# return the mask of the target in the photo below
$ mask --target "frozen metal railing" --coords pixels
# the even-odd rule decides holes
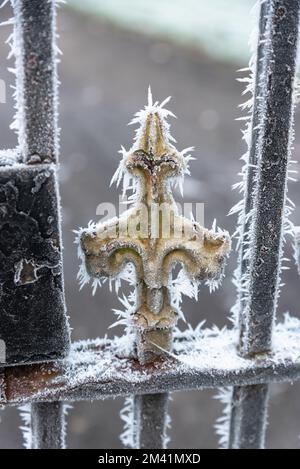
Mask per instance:
[[[32,448],[64,448],[64,401],[102,399],[114,396],[134,396],[134,445],[144,448],[158,448],[163,446],[168,392],[209,387],[234,386],[230,427],[229,446],[233,448],[246,448],[263,447],[266,422],[266,406],[269,382],[292,381],[300,378],[300,321],[286,317],[285,323],[274,326],[274,320],[278,290],[287,172],[293,115],[293,97],[300,1],[271,0],[262,2],[260,22],[260,38],[265,40],[258,42],[256,85],[252,123],[252,143],[250,147],[250,163],[258,166],[257,172],[249,167],[245,204],[246,212],[253,211],[243,230],[252,254],[248,262],[242,253],[242,274],[249,273],[249,296],[242,292],[240,314],[240,347],[236,349],[236,330],[190,331],[175,335],[171,354],[160,354],[155,346],[148,348],[137,340],[138,355],[130,357],[123,352],[122,338],[111,341],[103,339],[84,343],[73,344],[69,355],[65,359],[28,365],[20,359],[20,365],[0,367],[0,405],[31,404]],[[56,86],[55,41],[55,0],[12,0],[21,53],[17,58],[17,84],[20,149],[23,159],[31,164],[57,162]],[[169,350],[169,335],[162,336],[163,348]],[[154,296],[148,292],[150,310]],[[161,333],[152,335],[154,344]],[[150,287],[141,284],[142,291]],[[148,329],[141,334],[150,334]]]
[[[244,239],[249,255],[245,254],[245,245],[241,244],[242,266],[241,277],[246,276],[246,283],[243,287],[240,315],[240,353],[244,356],[253,356],[271,352],[272,348],[272,336],[279,289],[287,183],[293,123],[293,94],[295,82],[299,23],[299,1],[267,0],[261,4],[260,19],[260,31],[258,44],[256,81],[252,125],[252,138],[249,154],[249,165],[256,164],[257,170],[249,167],[247,184],[245,196],[247,201],[245,209],[246,231],[248,239]],[[266,385],[233,390],[230,447],[263,447],[266,422],[266,412],[268,391]]]
[[[238,297],[239,341],[239,347],[242,348],[247,318],[243,311],[247,306],[250,256],[248,252],[251,241],[250,234],[257,178],[257,170],[260,150],[259,141],[263,117],[263,92],[267,77],[266,70],[268,39],[266,32],[267,28],[267,22],[271,9],[271,0],[265,0],[260,3],[259,20],[255,60],[253,75],[254,84],[252,111],[250,126],[250,140],[248,152],[248,159],[246,169],[246,180],[244,196],[244,204],[241,223],[240,256],[237,272],[237,281],[239,286]],[[262,447],[264,443],[267,397],[267,385],[263,384],[254,386],[234,387],[232,391],[232,397],[228,444],[230,448],[245,446]]]

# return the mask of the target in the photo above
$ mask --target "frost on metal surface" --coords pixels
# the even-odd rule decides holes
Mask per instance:
[[[244,357],[272,353],[274,345],[273,332],[278,301],[281,285],[281,273],[284,268],[283,248],[286,234],[294,235],[295,230],[289,218],[294,206],[287,195],[287,183],[291,178],[291,150],[294,137],[293,124],[295,103],[297,95],[295,75],[296,71],[299,21],[299,1],[279,0],[265,0],[260,3],[260,28],[257,47],[255,82],[250,87],[253,96],[249,102],[252,109],[251,120],[246,133],[248,137],[248,149],[243,181],[240,186],[244,196],[243,201],[232,210],[239,212],[239,234],[240,264],[237,270],[238,301],[234,309],[235,315],[235,323],[239,322],[239,350]],[[235,448],[264,448],[268,386],[263,386],[234,389],[232,401],[230,447]]]
[[[189,148],[180,152],[176,150],[167,119],[172,113],[164,108],[169,98],[160,104],[154,101],[149,88],[148,103],[142,111],[138,112],[131,123],[138,124],[133,146],[127,152],[123,147],[121,163],[112,180],[118,185],[123,181],[123,194],[131,189],[131,206],[122,216],[102,224],[90,223],[87,229],[80,229],[78,233],[79,253],[81,264],[79,275],[81,283],[88,282],[90,278],[100,282],[102,278],[121,278],[127,278],[131,284],[135,286],[135,293],[130,304],[125,305],[130,312],[127,319],[136,332],[137,352],[140,361],[144,362],[159,354],[160,350],[171,350],[172,330],[178,320],[181,293],[186,291],[188,295],[193,294],[200,280],[214,283],[222,277],[224,262],[230,248],[230,240],[228,234],[221,230],[207,230],[194,221],[185,218],[180,215],[172,194],[172,187],[176,184],[182,185],[184,174],[188,173]],[[172,268],[176,264],[180,264],[183,269],[175,282],[171,276]],[[153,215],[153,211],[158,206],[162,211],[162,217],[166,216],[169,226]],[[124,275],[123,267],[129,264],[135,267]],[[172,298],[175,289],[178,294]]]
[[[241,181],[232,187],[242,193],[242,199],[231,209],[230,214],[237,214],[238,219],[236,231],[234,235],[237,239],[236,248],[238,252],[238,264],[234,274],[234,282],[237,292],[237,299],[231,310],[232,315],[231,319],[238,335],[237,342],[239,349],[244,339],[245,316],[244,312],[249,296],[250,274],[249,270],[251,250],[251,234],[253,218],[255,213],[254,203],[257,181],[257,171],[259,159],[260,137],[262,126],[262,116],[263,104],[262,95],[266,80],[266,51],[269,46],[267,36],[267,16],[269,4],[268,0],[258,0],[251,12],[256,21],[249,41],[251,54],[248,68],[240,71],[249,73],[249,77],[239,78],[239,81],[247,84],[243,94],[250,97],[239,107],[247,114],[239,120],[245,121],[245,126],[243,130],[243,139],[246,144],[246,152],[241,158],[243,165],[240,173]],[[221,448],[229,448],[232,431],[234,426],[232,410],[234,389],[220,390],[219,395],[221,402],[225,405],[223,415],[218,419],[215,427],[218,434]]]
[[[66,446],[66,417],[71,405],[58,402],[51,402],[49,403],[40,403],[26,404],[19,407],[20,415],[23,424],[20,426],[23,436],[23,441],[25,449],[64,449]]]
[[[10,149],[6,150],[0,150],[0,166],[1,168],[14,165],[19,164],[22,162],[21,156],[19,150],[15,149]]]
[[[1,320],[0,337],[6,344],[7,364],[53,359],[64,356],[68,350],[69,336],[65,313],[62,271],[62,259],[57,202],[57,189],[55,169],[52,165],[30,166],[17,164],[0,168],[1,195],[0,248],[0,274],[1,292],[0,303],[1,307],[0,316]]]
[[[57,89],[58,85],[57,72],[57,66],[59,50],[56,44],[56,4],[55,0],[34,0],[30,1],[18,0],[10,0],[14,11],[14,17],[6,23],[13,24],[13,31],[7,41],[10,46],[10,52],[9,57],[15,57],[15,67],[9,70],[16,75],[15,100],[16,113],[14,121],[11,126],[17,133],[23,160],[34,164],[42,162],[47,163],[57,161],[58,157],[57,98]]]
[[[300,273],[300,228],[299,226],[295,226],[294,229],[294,258],[298,271],[299,275]]]
[[[261,131],[261,139],[259,147],[259,163],[257,187],[254,200],[255,214],[253,221],[253,228],[251,248],[249,299],[245,312],[246,319],[245,323],[244,340],[242,346],[244,353],[258,353],[272,349],[272,330],[280,289],[280,275],[282,270],[284,237],[287,232],[293,234],[294,230],[288,218],[292,209],[287,193],[287,187],[291,157],[291,151],[294,135],[293,131],[295,96],[294,89],[297,58],[299,7],[299,1],[291,2],[284,0],[271,0],[271,11],[267,27],[270,46],[267,49],[266,74],[269,78],[263,91],[264,103],[262,114],[263,123]],[[290,38],[287,42],[281,38],[286,35]]]
[[[66,445],[66,416],[70,407],[61,402],[47,402],[43,403],[35,403],[31,404],[31,414],[32,444],[31,449],[65,449]]]
[[[184,317],[180,307],[182,294],[197,298],[199,281],[205,281],[213,290],[222,280],[225,261],[230,249],[230,239],[228,233],[214,227],[210,232],[192,219],[183,218],[171,192],[176,184],[182,192],[184,174],[189,174],[190,147],[180,152],[174,147],[175,140],[170,133],[168,118],[174,115],[164,107],[170,101],[169,97],[161,103],[154,102],[149,86],[147,106],[137,113],[130,124],[138,125],[132,147],[127,151],[122,147],[120,164],[112,180],[118,185],[123,184],[123,196],[130,192],[128,210],[118,218],[97,224],[91,222],[86,229],[80,229],[77,233],[78,252],[80,261],[79,280],[82,285],[93,279],[93,291],[103,279],[116,279],[118,289],[121,279],[127,280],[133,288],[129,298],[120,298],[126,312],[118,311],[118,324],[125,324],[128,349],[132,345],[132,352],[141,364],[151,363],[172,351],[173,330],[179,317]],[[135,396],[133,406],[127,402],[122,416],[125,421],[125,430],[122,437],[125,443],[141,448],[163,448],[167,443],[166,431],[168,394],[162,393],[154,395]],[[182,267],[176,279],[172,278],[172,269],[178,264]]]
[[[22,430],[24,448],[27,449],[31,449],[32,447],[32,441],[31,420],[31,405],[29,404],[25,404],[19,407],[20,415],[22,421],[22,425],[20,427],[21,432]]]
[[[243,195],[241,201],[232,208],[230,213],[239,215],[236,233],[237,243],[237,249],[239,253],[239,264],[236,270],[234,281],[237,287],[238,296],[237,301],[232,309],[234,325],[240,321],[241,337],[245,326],[242,321],[246,320],[241,313],[249,298],[249,265],[250,265],[253,234],[252,229],[252,221],[256,212],[255,202],[257,198],[257,169],[261,158],[262,146],[262,133],[266,120],[265,111],[264,88],[267,82],[267,74],[269,70],[267,66],[267,57],[270,52],[270,25],[267,27],[268,13],[270,9],[270,0],[258,0],[253,12],[257,17],[258,27],[253,31],[250,42],[252,53],[249,65],[250,76],[238,80],[246,83],[246,88],[243,94],[250,94],[250,98],[241,105],[242,109],[248,111],[247,115],[240,120],[247,120],[243,135],[248,149],[241,159],[244,163],[241,172],[241,181],[233,186]],[[280,265],[279,274],[289,266],[281,265],[290,260],[282,257],[283,246],[287,235],[294,236],[294,227],[290,217],[295,205],[287,196],[287,186],[286,188],[282,233],[282,246],[280,252]],[[293,176],[297,171],[291,168],[296,162],[291,159],[289,154],[287,172],[289,181],[295,181]],[[291,126],[288,154],[293,143],[294,133]],[[277,298],[280,291],[280,277],[278,277],[278,287]],[[258,14],[260,10],[260,22]]]
[[[120,436],[120,440],[124,447],[131,448],[135,448],[136,428],[136,422],[134,418],[134,396],[130,396],[125,398],[124,405],[120,413],[120,416],[124,426],[123,431]]]
[[[253,204],[257,179],[257,172],[259,149],[259,137],[261,129],[261,114],[263,104],[261,98],[263,88],[265,80],[265,68],[264,64],[266,45],[267,41],[266,34],[266,16],[267,0],[258,0],[253,8],[252,14],[257,20],[249,41],[250,45],[251,55],[248,68],[240,71],[245,72],[249,72],[249,77],[239,78],[238,81],[247,84],[242,95],[248,95],[248,99],[239,107],[247,114],[239,120],[246,121],[243,131],[243,139],[246,144],[246,152],[242,155],[241,160],[243,164],[240,174],[241,180],[232,187],[242,194],[242,199],[231,209],[230,214],[237,214],[238,220],[236,231],[233,235],[237,238],[236,249],[239,253],[239,258],[238,265],[234,274],[234,283],[237,289],[237,300],[232,309],[232,321],[235,326],[242,325],[243,317],[242,310],[246,303],[249,291],[249,272],[251,228],[254,212]]]
[[[219,388],[215,398],[219,400],[222,404],[224,406],[222,414],[217,420],[214,426],[216,434],[219,438],[219,447],[222,449],[227,449],[228,445],[230,430],[230,422],[231,410],[233,387],[225,387],[223,388]]]
[[[57,159],[58,147],[58,132],[56,123],[57,99],[55,28],[55,2],[46,0],[11,0],[15,17],[5,23],[13,26],[13,32],[7,41],[11,48],[9,57],[14,57],[16,81],[15,93],[17,114],[14,126],[19,138],[19,146],[14,150],[0,150],[0,226],[0,339],[6,342],[6,363],[0,366],[61,358],[68,352],[70,339],[65,309],[62,270],[62,246],[60,230],[59,198],[55,163]]]
[[[276,326],[274,332],[274,343],[272,355],[263,355],[255,359],[245,359],[236,353],[236,337],[234,329],[208,329],[200,328],[194,331],[190,329],[186,332],[174,334],[173,352],[151,364],[141,365],[125,348],[126,337],[117,337],[112,340],[102,339],[83,341],[73,344],[69,355],[65,360],[53,363],[11,367],[6,369],[3,388],[4,392],[0,405],[18,405],[30,402],[70,401],[103,399],[115,396],[129,396],[133,394],[143,394],[169,392],[180,390],[259,384],[267,382],[294,381],[300,377],[300,320],[286,315],[284,321]],[[126,434],[130,441],[131,436]]]

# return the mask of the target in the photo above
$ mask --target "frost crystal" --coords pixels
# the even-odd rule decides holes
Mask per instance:
[[[245,266],[249,262],[250,250],[249,241],[251,234],[251,221],[253,217],[253,207],[247,200],[252,200],[255,190],[257,165],[256,163],[256,154],[250,162],[250,152],[256,149],[257,143],[252,140],[257,137],[256,133],[253,137],[253,120],[258,117],[253,115],[256,82],[257,76],[257,66],[261,63],[261,58],[257,59],[257,50],[259,43],[258,28],[255,26],[250,38],[250,47],[252,54],[249,63],[249,67],[240,71],[249,71],[249,77],[239,78],[238,81],[246,83],[246,87],[242,95],[250,94],[250,98],[240,106],[243,111],[247,111],[247,115],[241,119],[247,121],[243,133],[243,138],[247,147],[246,153],[241,156],[243,164],[240,174],[241,180],[232,187],[242,194],[242,198],[230,211],[230,215],[237,214],[238,218],[237,228],[233,236],[237,239],[237,243],[236,248],[240,253],[238,265],[234,274],[234,278],[233,282],[236,286],[238,295],[236,304],[232,307],[232,321],[235,326],[238,325],[241,303],[247,294],[249,287],[249,273]],[[259,7],[264,1],[259,0],[255,5],[252,12],[253,16],[258,17]],[[254,132],[258,133],[260,129],[256,128]]]
[[[24,441],[24,445],[25,449],[31,449],[32,447],[32,440],[31,419],[31,408],[30,404],[27,404],[19,407],[20,415],[20,416],[23,422],[23,424],[20,428],[23,434]]]
[[[122,434],[120,435],[120,439],[124,447],[131,448],[135,448],[135,434],[136,432],[134,416],[134,406],[133,397],[131,396],[125,399],[124,406],[120,413],[121,420],[124,422],[124,428]]]
[[[218,399],[224,406],[222,415],[217,419],[215,426],[215,430],[219,438],[219,447],[222,449],[227,449],[229,443],[230,421],[231,411],[232,391],[232,387],[226,387],[222,388],[219,388],[218,392],[214,398]]]

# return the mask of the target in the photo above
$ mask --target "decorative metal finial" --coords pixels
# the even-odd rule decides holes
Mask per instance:
[[[123,179],[123,190],[132,189],[131,207],[120,217],[104,223],[90,224],[88,228],[80,230],[80,256],[83,262],[79,273],[83,284],[91,278],[98,280],[104,277],[117,279],[126,264],[131,263],[135,266],[136,298],[134,311],[131,317],[131,322],[136,332],[136,350],[139,361],[144,364],[172,348],[172,328],[176,323],[179,315],[172,301],[171,288],[171,269],[177,263],[181,264],[187,279],[196,283],[202,280],[216,282],[222,277],[224,262],[230,250],[230,239],[227,233],[221,230],[217,232],[207,230],[194,221],[180,215],[171,190],[173,184],[183,181],[184,174],[188,173],[189,154],[190,148],[180,152],[172,145],[175,141],[170,134],[167,117],[174,115],[163,107],[170,98],[161,103],[153,102],[150,87],[147,106],[135,115],[132,124],[139,124],[132,148],[127,152],[123,147],[121,151],[123,157],[113,179],[118,185]]]

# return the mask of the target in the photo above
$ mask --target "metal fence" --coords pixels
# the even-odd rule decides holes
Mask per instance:
[[[170,336],[161,338],[164,351],[170,344],[170,352],[157,354],[145,347],[144,332],[137,340],[137,356],[127,355],[122,337],[114,340],[102,339],[69,345],[69,332],[65,314],[63,296],[57,185],[55,177],[58,149],[56,88],[57,84],[55,30],[56,1],[44,0],[12,0],[15,14],[12,44],[16,58],[18,149],[1,153],[1,229],[7,231],[8,237],[1,245],[1,253],[5,253],[5,243],[13,239],[15,243],[1,260],[1,282],[2,288],[0,337],[6,346],[6,361],[0,369],[0,405],[4,406],[30,404],[32,433],[27,444],[33,448],[63,448],[65,434],[64,403],[80,400],[93,400],[121,396],[135,396],[128,404],[131,412],[127,421],[127,442],[138,448],[163,448],[166,443],[166,434],[168,393],[181,390],[230,387],[229,413],[224,428],[228,448],[264,448],[269,383],[295,380],[300,377],[300,321],[287,317],[283,323],[274,322],[279,290],[284,234],[287,229],[289,207],[286,192],[293,134],[293,118],[300,0],[265,0],[260,3],[259,37],[253,70],[254,97],[247,128],[249,148],[243,173],[243,201],[240,205],[240,261],[237,271],[238,297],[236,308],[236,326],[231,329],[175,332],[171,351]],[[150,288],[143,274],[142,288]],[[20,205],[30,198],[30,209]],[[87,257],[92,254],[89,246],[84,253]]]

